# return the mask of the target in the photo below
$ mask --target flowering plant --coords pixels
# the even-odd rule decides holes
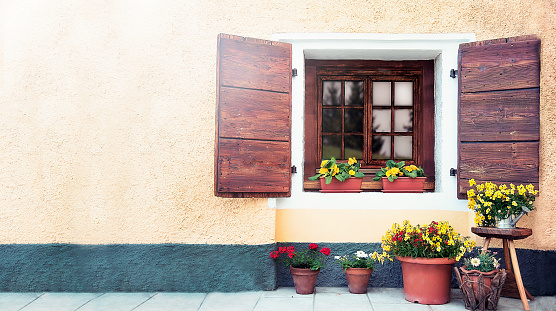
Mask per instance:
[[[408,220],[405,220],[401,226],[396,223],[386,233],[382,238],[382,247],[385,252],[390,252],[396,256],[409,256],[414,258],[418,257],[431,258],[454,258],[458,260],[467,252],[472,250],[476,243],[468,237],[464,237],[455,231],[453,227],[447,222],[439,222],[433,221],[428,225],[422,225],[412,226]]]
[[[272,251],[269,256],[274,259],[283,261],[285,266],[291,266],[295,268],[302,268],[306,269],[317,270],[324,266],[324,262],[330,254],[330,249],[325,247],[318,251],[318,245],[314,243],[310,243],[308,249],[301,251],[296,251],[294,246],[280,247],[278,251]]]
[[[414,165],[405,165],[405,161],[396,162],[392,160],[388,160],[386,163],[386,168],[382,168],[376,172],[376,177],[373,178],[374,182],[379,180],[383,177],[385,177],[391,182],[392,182],[399,177],[409,177],[413,178],[420,177],[425,177],[424,171],[420,166],[418,167]]]
[[[355,157],[349,159],[347,163],[343,163],[337,162],[333,156],[330,160],[323,160],[321,163],[319,173],[314,176],[309,177],[310,180],[316,180],[324,176],[326,184],[330,184],[332,180],[332,177],[334,177],[341,182],[352,177],[360,178],[365,177],[363,173],[359,171],[360,167],[360,163],[356,159]]]
[[[487,250],[479,253],[477,256],[469,258],[465,258],[464,261],[467,270],[477,270],[481,272],[489,272],[499,268],[500,264],[498,260],[495,256],[498,253]]]
[[[483,184],[476,184],[475,180],[471,179],[468,184],[476,189],[467,190],[468,202],[468,208],[475,211],[475,221],[478,226],[491,226],[495,225],[496,219],[504,219],[513,216],[517,216],[523,212],[527,213],[534,209],[533,203],[538,192],[532,184],[525,186],[521,184],[517,187],[511,183],[509,187],[504,184],[498,186],[490,181]]]
[[[376,262],[383,263],[386,258],[392,260],[387,253],[378,254],[377,252],[367,254],[366,252],[362,251],[357,251],[353,256],[349,257],[347,255],[339,256],[335,256],[335,258],[340,265],[344,271],[348,268],[360,268],[373,269]]]

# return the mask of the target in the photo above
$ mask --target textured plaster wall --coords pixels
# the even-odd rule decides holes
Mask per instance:
[[[538,33],[542,39],[541,134],[541,194],[536,211],[520,224],[534,228],[535,235],[518,245],[540,249],[556,249],[556,208],[552,203],[556,197],[550,190],[556,186],[556,179],[552,170],[556,161],[556,72],[556,33],[555,4],[554,0],[400,1],[293,1],[280,0],[258,1],[190,1],[110,1],[88,2],[64,1],[0,1],[0,70],[1,74],[0,105],[0,243],[232,243],[261,244],[274,242],[275,211],[268,208],[265,199],[222,199],[213,197],[213,177],[216,39],[219,32],[269,39],[273,33],[317,32],[372,33],[475,33],[478,40]]]

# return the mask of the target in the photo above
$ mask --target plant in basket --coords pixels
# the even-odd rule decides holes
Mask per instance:
[[[414,165],[405,165],[405,161],[397,162],[392,160],[388,160],[385,167],[382,168],[376,172],[376,177],[373,178],[374,181],[382,180],[382,192],[423,192],[426,178],[423,169]]]
[[[506,275],[506,271],[498,269],[500,266],[499,261],[496,257],[497,253],[484,250],[477,255],[463,259],[465,265],[456,270],[456,276],[463,294],[464,294],[466,307],[475,310],[496,310],[497,305],[502,287],[504,283]]]
[[[330,248],[324,247],[319,250],[319,246],[314,243],[310,243],[307,249],[303,250],[296,250],[294,246],[279,247],[278,251],[272,251],[269,256],[275,260],[282,261],[285,266],[289,266],[297,293],[300,294],[309,294],[313,293],[318,274],[324,265],[327,258],[330,254]]]
[[[322,160],[319,171],[315,176],[309,177],[309,180],[320,180],[321,188],[321,192],[359,192],[361,188],[362,180],[365,174],[360,171],[360,162],[358,162],[356,158],[349,158],[347,163],[339,162],[333,157],[329,160]]]
[[[477,184],[474,179],[470,179],[469,185],[474,188],[467,191],[468,201],[468,208],[475,212],[475,223],[479,226],[487,227],[496,225],[500,228],[513,228],[517,222],[521,217],[534,209],[534,202],[539,190],[535,190],[533,185],[531,184],[525,186],[521,184],[517,186],[513,184],[508,185],[504,184],[499,186],[491,182],[486,182],[481,184]]]
[[[367,254],[365,251],[358,251],[351,256],[346,255],[340,256],[335,256],[335,258],[344,271],[349,290],[351,293],[358,294],[366,293],[370,277],[373,271],[375,263],[384,263],[385,259],[393,260],[385,253],[379,254],[376,252]]]
[[[452,270],[453,265],[467,252],[472,250],[476,243],[468,237],[464,237],[460,234],[447,222],[432,222],[428,225],[419,225],[413,226],[407,220],[401,225],[395,223],[382,238],[382,247],[384,251],[393,255],[401,262],[404,285],[404,292],[406,300],[425,304],[443,304],[449,302]]]

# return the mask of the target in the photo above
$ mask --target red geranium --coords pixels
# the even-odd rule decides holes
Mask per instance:
[[[310,243],[309,245],[309,249],[317,249],[318,247],[318,245],[314,243]]]
[[[274,259],[278,258],[279,256],[279,255],[278,251],[274,251],[270,253],[270,257]]]
[[[274,259],[282,260],[286,266],[291,266],[295,268],[304,268],[313,270],[317,270],[324,266],[324,263],[327,257],[331,253],[330,249],[325,247],[318,251],[318,245],[315,243],[310,243],[308,249],[303,251],[296,251],[294,247],[295,246],[279,247],[277,251],[272,251],[269,256]],[[287,256],[280,256],[286,252]]]
[[[325,247],[326,248],[322,248],[320,252],[325,255],[328,256],[329,256],[331,252],[330,249]]]

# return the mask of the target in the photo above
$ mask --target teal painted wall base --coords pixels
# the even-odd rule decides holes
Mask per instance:
[[[276,275],[274,261],[267,255],[275,248],[275,244],[259,245],[202,245],[180,244],[144,245],[74,245],[62,244],[30,245],[13,244],[0,246],[0,291],[32,292],[55,291],[80,292],[153,292],[157,291],[202,292],[218,291],[223,292],[230,292],[256,290],[273,290],[276,285]]]
[[[308,247],[307,243],[280,243],[260,245],[205,245],[187,244],[119,245],[23,244],[0,245],[0,291],[29,292],[57,291],[66,292],[229,292],[261,290],[272,290],[280,286],[294,286],[288,268],[271,260],[268,254],[279,246],[293,245],[299,248]],[[518,249],[517,253],[525,286],[532,295],[556,295],[556,252]],[[351,254],[359,250],[368,252],[381,251],[379,243],[319,243],[319,247],[329,247],[332,252],[327,264],[318,277],[317,286],[347,287],[343,272],[333,258],[337,255]],[[370,281],[370,287],[403,287],[400,263],[395,260],[382,266],[377,265]],[[453,287],[457,286],[454,279]]]

